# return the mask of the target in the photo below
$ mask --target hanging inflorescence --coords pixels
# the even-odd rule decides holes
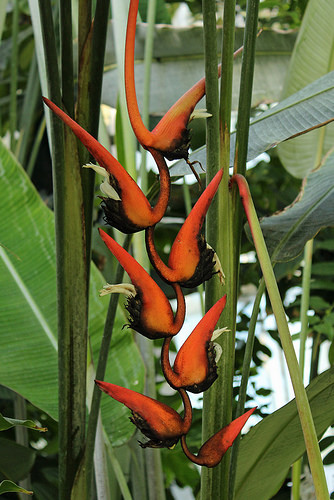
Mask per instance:
[[[182,417],[174,410],[165,404],[126,388],[102,381],[95,381],[101,390],[128,407],[132,413],[131,420],[149,440],[139,444],[143,447],[172,447],[180,440],[183,449],[188,458],[197,464],[212,467],[218,464],[241,430],[255,408],[250,410],[219,431],[203,444],[196,457],[189,451],[185,438],[190,429],[192,420],[192,408],[187,392],[198,393],[207,390],[217,378],[217,355],[219,351],[213,342],[220,334],[229,334],[225,328],[214,330],[226,303],[225,295],[216,302],[197,325],[179,350],[172,368],[169,357],[169,348],[172,337],[180,331],[185,319],[185,300],[181,287],[197,287],[217,273],[223,283],[224,276],[216,253],[206,242],[201,232],[206,214],[219,186],[223,173],[220,169],[198,199],[176,237],[171,249],[167,266],[161,259],[154,244],[154,228],[165,214],[169,201],[171,185],[169,171],[165,159],[184,158],[192,168],[188,158],[189,134],[187,127],[195,106],[205,93],[205,78],[201,80],[177,101],[151,132],[146,129],[140,117],[136,96],[134,74],[134,50],[138,0],[131,0],[130,5],[127,32],[125,60],[125,86],[128,109],[131,125],[140,144],[152,154],[159,171],[160,190],[157,202],[153,208],[137,184],[112,154],[57,106],[44,97],[44,102],[67,124],[100,165],[88,165],[105,178],[101,186],[103,207],[106,222],[124,233],[129,234],[145,230],[147,254],[152,265],[162,279],[173,287],[177,302],[177,310],[174,314],[166,295],[140,264],[103,230],[99,229],[102,240],[130,277],[132,283],[106,285],[100,294],[123,293],[127,296],[126,308],[128,312],[129,326],[149,339],[164,339],[161,355],[161,365],[164,376],[169,385],[180,393],[185,411]]]

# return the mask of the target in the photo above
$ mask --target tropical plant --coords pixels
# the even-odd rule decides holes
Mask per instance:
[[[333,423],[333,368],[318,374],[319,348],[325,340],[333,341],[331,262],[333,243],[333,153],[331,149],[334,111],[333,35],[330,24],[334,8],[329,0],[302,2],[264,2],[271,12],[264,24],[299,25],[299,15],[305,14],[287,71],[287,65],[295,34],[284,36],[269,31],[259,35],[259,0],[247,0],[244,29],[235,31],[236,3],[229,0],[224,3],[223,30],[216,26],[216,1],[202,0],[203,27],[184,30],[155,25],[155,21],[169,22],[174,6],[161,1],[110,2],[113,22],[109,25],[109,0],[51,3],[50,0],[5,2],[0,6],[1,60],[1,131],[8,143],[0,142],[1,210],[0,250],[1,280],[1,412],[16,418],[0,418],[2,456],[11,456],[13,468],[0,462],[0,494],[34,491],[36,498],[87,499],[96,498],[161,499],[172,496],[171,484],[188,485],[203,499],[272,499],[292,471],[294,500],[300,498],[301,462],[296,462],[306,452],[318,500],[329,498],[318,441]],[[266,286],[266,312],[275,314],[277,329],[270,332],[284,351],[296,399],[266,417],[266,403],[254,412],[263,418],[239,441],[238,434],[255,408],[245,409],[246,400],[255,399],[250,387],[262,354],[271,352],[255,336],[255,325],[261,322],[260,302]],[[187,315],[187,296],[196,288],[204,296],[206,312],[177,353],[173,344]],[[110,138],[99,124],[101,98],[116,109],[116,154],[110,154]],[[258,287],[251,316],[247,309],[236,311],[242,285],[251,283]],[[303,377],[306,334],[313,335],[312,382],[305,391]],[[296,358],[288,325],[296,318],[301,319],[300,363]],[[44,181],[40,167],[49,164],[44,137],[45,123],[52,159],[53,184]],[[206,188],[199,196],[197,187],[174,183],[192,170]],[[267,150],[271,160],[246,171],[246,162]],[[31,434],[31,418],[50,431],[37,442]],[[193,408],[187,392],[204,392],[203,411]],[[302,295],[283,308],[292,285],[302,286]],[[240,265],[240,255],[254,250],[257,256],[254,263]],[[138,446],[133,435],[133,422],[149,440]],[[195,105],[205,92],[205,111],[192,116]],[[199,33],[204,36],[204,60],[197,57]],[[237,130],[232,132],[231,115],[238,101]],[[142,147],[140,171],[136,164],[136,138]],[[231,89],[241,67],[239,96]],[[288,74],[283,95],[278,105],[278,88],[283,85],[284,72]],[[151,160],[160,173],[158,179],[146,168]],[[138,6],[148,25],[136,24]],[[42,95],[51,112],[42,117]],[[222,44],[221,67],[217,57],[217,39]],[[302,185],[283,169],[276,152],[289,173],[304,180]],[[188,4],[200,17],[199,1]],[[23,426],[14,443],[13,425]],[[126,321],[138,335],[121,330]],[[321,442],[322,450],[332,443],[330,435]],[[240,380],[238,398],[234,386],[234,376]],[[170,169],[165,159],[180,158]],[[30,482],[16,486],[30,471]],[[248,340],[242,342],[238,332],[246,330]],[[102,216],[111,227],[101,231]],[[175,314],[168,299],[177,298]],[[312,72],[303,60],[314,60]],[[97,203],[95,192],[102,193],[102,204]],[[131,281],[123,283],[123,267]],[[189,71],[180,68],[189,57]],[[249,221],[243,232],[243,212]],[[201,478],[194,464],[202,465]],[[263,218],[260,225],[254,206]],[[269,394],[264,387],[256,392]],[[333,362],[333,346],[328,357]]]

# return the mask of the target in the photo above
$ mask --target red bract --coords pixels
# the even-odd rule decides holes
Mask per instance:
[[[189,459],[193,461],[194,463],[211,468],[219,464],[227,450],[232,446],[234,441],[242,429],[251,414],[255,411],[256,407],[254,407],[233,421],[215,434],[207,441],[202,446],[197,456],[194,455],[189,451],[184,437],[181,440],[183,450]]]
[[[130,326],[143,335],[149,338],[154,339],[175,335],[181,329],[185,316],[185,306],[184,297],[179,286],[173,286],[176,293],[178,306],[177,311],[174,318],[173,311],[167,298],[160,288],[140,264],[125,250],[100,228],[99,232],[104,242],[128,274],[134,286],[135,290],[134,295],[131,293],[126,306],[130,316]],[[117,287],[123,286],[121,285],[110,285],[107,289],[111,293],[119,291]]]
[[[99,386],[101,390],[126,406],[132,411],[132,416],[130,419],[150,441],[144,443],[140,443],[142,447],[166,447],[170,448],[174,446],[182,435],[188,432],[191,422],[191,414],[186,412],[184,419],[174,410],[168,406],[151,398],[134,391],[109,383],[95,380],[95,383]]]
[[[162,152],[164,156],[170,160],[180,158],[188,159],[189,137],[189,133],[187,126],[193,111],[196,105],[205,94],[205,78],[201,79],[176,102],[163,117],[154,129],[150,133],[143,123],[139,112],[135,89],[134,66],[134,56],[136,24],[139,0],[131,0],[129,10],[126,40],[125,61],[125,86],[127,103],[130,121],[136,137],[143,147],[150,150],[154,149]],[[220,65],[217,71],[220,77]]]
[[[162,368],[166,379],[174,389],[182,388],[195,393],[203,392],[208,389],[217,378],[217,368],[215,360],[215,350],[211,338],[215,327],[226,303],[226,294],[208,311],[184,343],[178,352],[172,369],[169,363],[168,349],[170,340],[165,340],[162,353]]]
[[[146,245],[150,260],[155,269],[163,279],[169,282],[180,283],[180,285],[187,287],[195,287],[207,280],[213,275],[217,258],[213,249],[209,247],[200,233],[208,209],[222,179],[223,171],[219,170],[202,194],[194,206],[175,239],[171,249],[167,267],[160,258],[155,248],[153,234],[155,229],[151,227],[146,229]]]
[[[68,126],[107,173],[108,181],[111,187],[116,193],[106,197],[102,197],[105,213],[107,223],[125,233],[131,233],[139,231],[157,223],[163,216],[168,204],[170,192],[170,181],[169,172],[164,159],[162,155],[157,152],[153,151],[152,152],[159,170],[160,178],[160,193],[156,205],[152,208],[146,197],[136,183],[114,156],[93,137],[58,107],[48,99],[43,97],[45,104]]]

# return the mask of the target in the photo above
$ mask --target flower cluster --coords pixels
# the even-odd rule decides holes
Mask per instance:
[[[187,126],[194,108],[205,92],[205,79],[201,80],[176,102],[151,133],[146,129],[139,115],[134,79],[134,49],[138,0],[131,0],[130,4],[127,33],[125,63],[125,85],[129,116],[135,134],[140,144],[152,154],[159,170],[160,190],[157,202],[153,208],[141,189],[112,154],[57,106],[44,97],[44,101],[74,133],[100,165],[88,165],[105,178],[101,186],[103,207],[106,223],[125,233],[132,233],[145,230],[147,252],[152,265],[163,280],[173,287],[177,301],[177,310],[174,314],[166,295],[140,264],[124,249],[100,228],[100,235],[107,247],[128,274],[132,283],[106,285],[100,294],[123,293],[128,297],[126,308],[129,316],[129,326],[149,339],[164,339],[161,355],[162,370],[168,384],[180,393],[184,408],[183,418],[170,407],[158,401],[126,388],[102,381],[95,381],[100,389],[129,408],[132,413],[131,420],[149,440],[139,444],[143,447],[173,447],[179,440],[187,457],[197,464],[212,467],[217,466],[255,408],[250,410],[211,437],[200,449],[196,457],[187,448],[185,437],[191,428],[192,410],[187,391],[197,393],[207,390],[217,378],[217,358],[219,351],[213,341],[227,329],[214,330],[226,303],[226,295],[219,299],[204,316],[178,351],[172,368],[169,357],[170,340],[180,331],[185,319],[185,300],[181,287],[196,287],[217,273],[223,282],[223,273],[217,256],[201,234],[202,225],[211,202],[217,191],[223,174],[222,169],[217,173],[200,196],[176,237],[171,249],[167,266],[161,259],[154,244],[154,229],[165,213],[169,200],[171,185],[169,172],[165,159],[178,158],[188,159],[189,134]]]

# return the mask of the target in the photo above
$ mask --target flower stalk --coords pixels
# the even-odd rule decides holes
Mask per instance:
[[[280,296],[274,273],[258,219],[255,210],[246,179],[238,173],[231,178],[231,184],[236,183],[238,187],[240,195],[251,231],[254,243],[274,314],[289,372],[295,395],[297,407],[302,428],[308,457],[315,488],[317,498],[325,499],[329,498],[327,485],[325,476],[315,428],[311,412],[299,366],[294,349],[285,313]]]

